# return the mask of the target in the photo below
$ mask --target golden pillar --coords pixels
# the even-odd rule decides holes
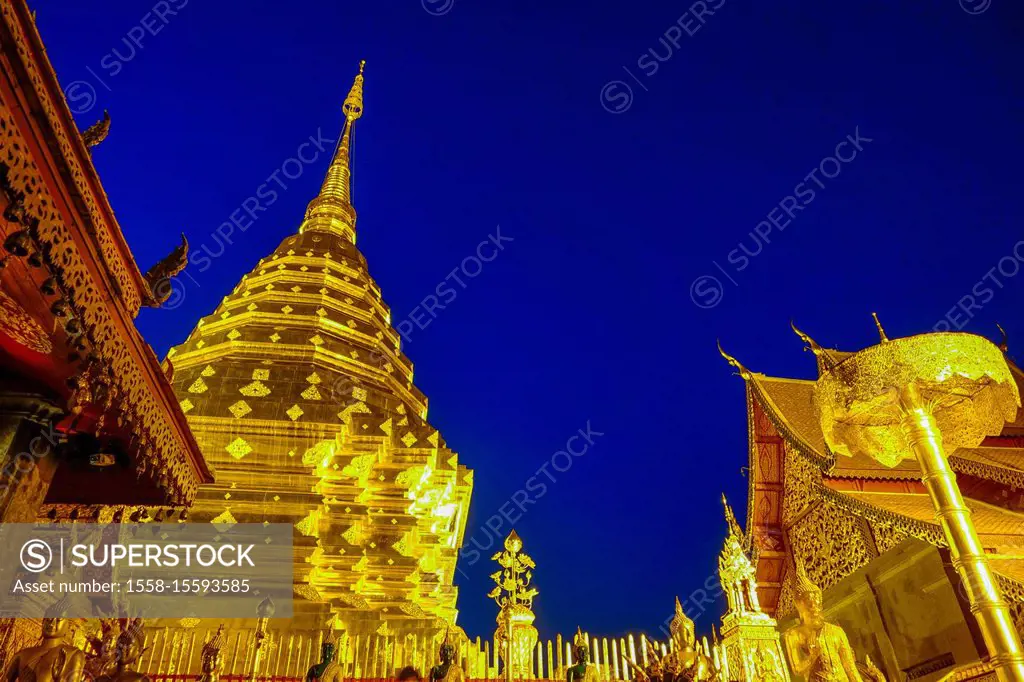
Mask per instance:
[[[880,344],[846,356],[819,354],[819,375],[815,388],[815,403],[828,447],[837,455],[867,455],[890,467],[905,459],[916,458],[921,468],[922,480],[932,500],[941,527],[997,675],[1002,682],[1024,682],[1024,652],[1010,616],[945,453],[943,444],[951,448],[979,446],[987,435],[999,435],[1006,421],[1013,419],[1020,404],[1019,392],[1001,350],[985,338],[965,333],[931,333],[889,341],[879,325],[882,340]]]

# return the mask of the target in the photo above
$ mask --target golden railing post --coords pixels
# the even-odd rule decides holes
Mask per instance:
[[[1007,606],[989,566],[976,530],[942,446],[942,436],[929,405],[924,402],[916,385],[911,382],[901,390],[899,396],[904,412],[903,425],[906,431],[908,443],[921,468],[922,480],[930,495],[949,547],[952,564],[958,573],[1000,682],[1024,682],[1024,654]]]

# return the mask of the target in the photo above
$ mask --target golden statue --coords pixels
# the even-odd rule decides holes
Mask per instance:
[[[207,642],[203,646],[201,650],[201,674],[197,682],[219,682],[219,678],[223,665],[220,653],[226,639],[224,633],[224,626],[222,623],[213,637]]]
[[[141,657],[145,650],[144,643],[145,639],[142,618],[121,619],[121,631],[117,638],[114,659],[115,664],[114,670],[107,674],[98,677],[96,682],[151,682],[149,677],[132,669]]]
[[[598,682],[599,676],[596,668],[593,664],[589,663],[589,649],[586,640],[579,626],[574,639],[573,652],[573,658],[574,664],[567,668],[567,673],[566,682]]]
[[[700,647],[696,639],[694,622],[684,613],[680,601],[676,597],[675,614],[670,624],[670,630],[673,646],[673,650],[661,659],[661,666],[666,680],[703,682],[716,679],[715,670],[711,660]]]
[[[310,667],[306,674],[305,682],[339,682],[342,678],[342,669],[337,662],[335,653],[337,648],[336,634],[333,625],[328,629],[321,646],[321,657],[320,662]]]
[[[794,600],[800,622],[784,634],[786,649],[794,672],[809,682],[863,682],[851,647],[844,631],[840,626],[826,621],[823,614],[821,589],[808,578],[802,564],[798,562]]]
[[[85,674],[85,679],[94,680],[107,673],[114,664],[114,659],[118,634],[117,619],[113,618],[102,618],[99,623],[100,627],[99,636],[87,639],[92,651],[86,653]]]
[[[86,659],[85,653],[79,649],[63,642],[68,633],[70,621],[64,617],[67,605],[66,596],[51,606],[42,620],[42,642],[38,645],[22,650],[13,657],[4,674],[2,682],[78,682],[82,680]]]
[[[463,682],[464,678],[463,671],[459,665],[455,660],[455,647],[449,642],[449,632],[446,630],[444,639],[439,650],[439,664],[431,668],[429,676],[429,682],[439,681],[442,682]]]

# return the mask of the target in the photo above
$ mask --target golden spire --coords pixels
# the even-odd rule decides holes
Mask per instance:
[[[723,491],[722,496],[722,502],[724,506],[725,515],[730,534],[736,537],[738,540],[742,541],[744,537],[743,532],[738,523],[730,504],[728,502],[726,496]]]
[[[881,343],[887,343],[889,340],[879,319],[877,313],[873,312],[871,313],[879,333]]]
[[[326,174],[318,196],[310,202],[300,232],[311,230],[320,230],[340,233],[354,242],[356,213],[351,201],[351,141],[354,122],[361,117],[363,110],[363,88],[365,59],[360,64],[360,69],[348,94],[344,101],[342,109],[346,117],[341,138]]]

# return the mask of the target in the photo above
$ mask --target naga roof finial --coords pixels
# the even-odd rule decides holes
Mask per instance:
[[[996,325],[1000,332],[1002,337],[1000,342],[998,345],[999,348],[1004,354],[1008,352],[1008,336],[1004,328],[997,322]]]
[[[151,267],[143,277],[149,286],[151,295],[143,303],[150,307],[159,307],[168,301],[174,293],[174,288],[171,279],[180,273],[188,264],[189,244],[183,232],[180,245],[169,254]]]
[[[719,352],[727,362],[738,370],[738,374],[745,380],[749,380],[751,376],[751,372],[741,364],[737,359],[726,352],[722,347],[720,341],[716,341]]]
[[[889,339],[886,334],[877,314],[878,313],[873,312],[871,313],[879,333],[881,343],[888,343]]]
[[[807,345],[805,350],[810,350],[815,356],[819,366],[819,373],[826,370],[831,370],[836,364],[835,358],[812,338],[796,326],[792,319],[790,324],[793,331]]]
[[[95,147],[105,140],[109,133],[111,122],[111,118],[108,111],[104,109],[104,115],[102,119],[90,126],[84,131],[81,134],[83,141],[88,148]]]

